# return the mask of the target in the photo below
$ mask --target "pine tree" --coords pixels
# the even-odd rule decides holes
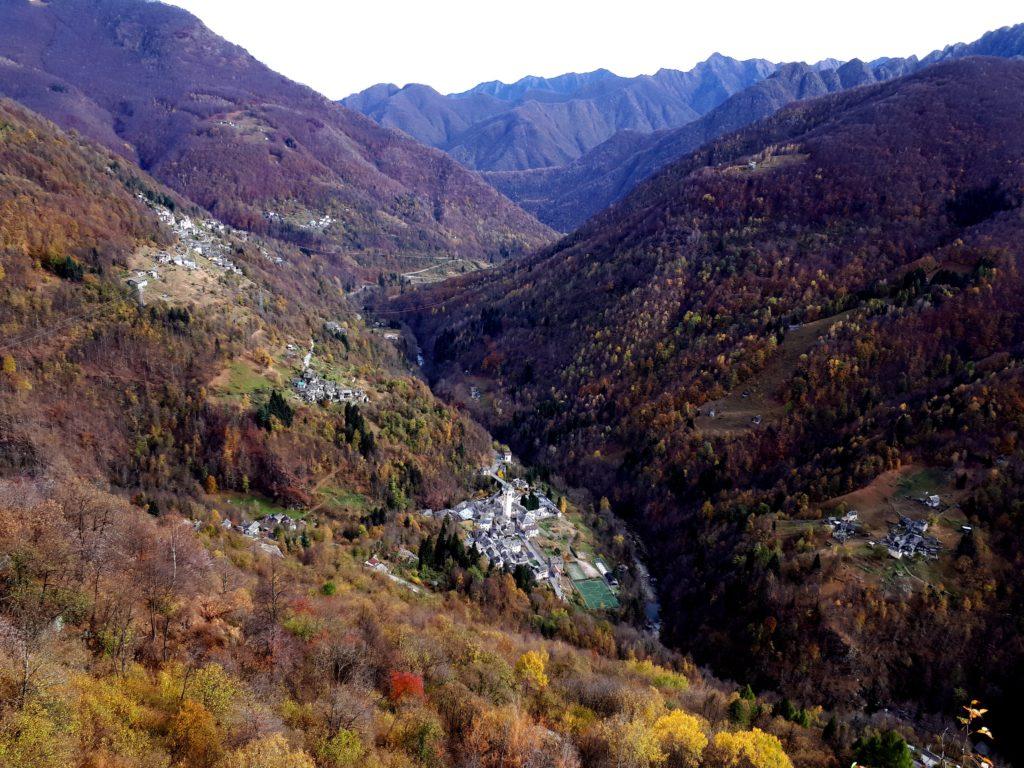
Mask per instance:
[[[823,740],[828,743],[834,743],[836,739],[838,730],[838,725],[835,716],[831,716],[823,730],[822,735]]]
[[[420,543],[418,552],[419,566],[420,570],[433,565],[434,551],[433,543],[429,537],[424,537]]]

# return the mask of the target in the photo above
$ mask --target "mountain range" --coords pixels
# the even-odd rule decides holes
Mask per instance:
[[[623,130],[647,132],[680,126],[700,117],[729,96],[764,78],[774,70],[774,65],[764,60],[741,61],[716,54],[687,72],[663,69],[653,75],[625,78],[604,70],[549,78],[528,77],[511,84],[493,82],[480,84],[467,92],[445,96],[426,85],[410,84],[401,89],[392,84],[380,84],[344,99],[341,103],[370,117],[383,126],[395,128],[428,145],[442,149],[471,169],[493,171],[513,171],[564,165]]]
[[[269,70],[240,48],[214,35],[193,16],[172,6],[128,0],[66,0],[44,3],[4,0],[0,6],[0,94],[14,98],[43,115],[112,149],[226,222],[348,258],[357,251],[364,265],[371,253],[383,258],[397,253],[493,260],[547,241],[549,231],[444,154],[388,130]]]
[[[520,117],[477,115],[462,107],[467,94],[413,98],[404,92],[424,94],[425,85],[399,90],[391,86],[377,86],[344,102],[384,124],[397,127],[425,142],[447,150],[459,161],[484,172],[484,179],[556,230],[569,231],[617,200],[664,165],[711,140],[767,116],[791,102],[902,76],[938,62],[974,55],[1013,57],[1024,55],[1024,24],[992,31],[973,43],[950,45],[923,58],[886,58],[867,63],[856,59],[844,63],[828,60],[812,65],[796,63],[776,66],[763,61],[741,62],[716,55],[687,74],[664,69],[650,78],[622,79],[607,73],[594,73],[600,83],[613,82],[619,99],[627,99],[643,114],[639,116],[617,101],[610,107],[618,122],[613,132],[603,111],[594,118],[593,84],[587,76],[578,90],[561,87],[552,108],[543,85],[528,79],[522,87],[510,88],[514,113],[541,111],[543,119],[521,132],[505,130]],[[558,136],[603,135],[604,140],[583,147],[575,155],[547,150],[555,141],[545,130],[557,124]],[[651,82],[713,83],[710,89],[649,88]],[[543,162],[480,162],[478,158],[531,157],[538,152],[548,159]],[[423,130],[424,123],[455,127],[435,134]],[[650,113],[673,115],[669,122],[643,118]],[[555,122],[546,112],[557,108],[562,122]],[[632,92],[645,85],[643,101]],[[458,110],[459,122],[448,117],[450,110]],[[501,131],[491,132],[491,125],[502,125]],[[480,86],[484,93],[496,87]]]

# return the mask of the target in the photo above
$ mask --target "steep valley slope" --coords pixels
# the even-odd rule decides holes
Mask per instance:
[[[735,725],[727,713],[738,693],[612,616],[590,614],[537,589],[527,595],[508,573],[452,565],[450,587],[410,573],[420,584],[379,572],[426,540],[451,541],[414,510],[447,505],[478,490],[479,467],[492,458],[493,445],[481,428],[432,396],[386,338],[362,321],[330,286],[336,264],[312,261],[299,249],[221,224],[132,164],[7,100],[0,100],[0,763],[6,768],[152,768],[333,768],[354,765],[467,767],[521,764],[567,768],[688,760],[723,768],[751,751],[781,767],[839,764],[817,725],[796,731],[764,701],[758,721]],[[307,347],[319,374],[348,382],[366,397],[342,403],[303,401],[294,394],[293,372]],[[260,520],[259,533],[240,532]]]
[[[1021,249],[1024,148],[1014,127],[1024,116],[1024,63],[991,58],[973,58],[929,67],[916,75],[795,105],[675,162],[554,247],[519,262],[401,297],[380,311],[413,324],[430,360],[435,388],[463,406],[523,454],[605,494],[646,540],[659,578],[669,640],[726,675],[780,689],[801,702],[856,708],[896,707],[910,717],[955,709],[965,690],[991,704],[1005,728],[1014,719],[1024,666],[1015,571],[1020,567],[1021,399]],[[879,543],[898,509],[929,521],[944,548],[937,559],[893,561]],[[859,536],[848,542],[831,537],[821,518],[849,508],[849,497],[887,472],[890,491],[865,490]],[[734,411],[754,402],[750,416],[725,428],[714,404]],[[939,515],[912,499],[937,494]],[[799,350],[786,342],[803,333]]]

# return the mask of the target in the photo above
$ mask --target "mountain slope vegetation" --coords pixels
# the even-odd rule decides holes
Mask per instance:
[[[777,736],[785,723],[767,710],[758,730],[733,726],[726,715],[733,692],[704,680],[681,658],[631,630],[523,592],[506,573],[463,573],[474,592],[437,594],[379,577],[360,563],[433,534],[409,514],[413,504],[450,504],[490,450],[483,431],[434,399],[423,383],[405,374],[396,354],[346,309],[301,252],[225,229],[242,275],[225,273],[219,287],[231,302],[149,300],[141,307],[123,279],[137,250],[172,248],[179,235],[167,213],[197,219],[204,213],[122,159],[2,99],[0,110],[0,763],[11,768],[138,766],[337,768],[352,765],[614,765],[630,759],[660,765],[679,750],[725,767],[742,744],[754,745],[776,765],[791,765]],[[354,366],[374,399],[354,409],[285,400],[278,388],[265,426],[260,417],[265,391],[227,398],[213,381],[226,360],[243,358],[269,368],[275,342],[313,333],[321,356]],[[255,494],[260,508],[301,520],[306,527],[255,541],[225,526],[243,519]],[[830,758],[811,729],[786,742],[808,767]],[[314,503],[326,479],[347,490],[345,504]],[[324,317],[338,317],[343,335],[319,333]],[[542,615],[550,628],[545,638],[532,629]]]
[[[670,641],[736,678],[780,689],[796,699],[852,708],[896,707],[909,718],[955,709],[965,689],[985,698],[1012,723],[1024,654],[1017,625],[1022,605],[1011,575],[1019,565],[1021,522],[1014,495],[1024,456],[1018,442],[1021,388],[1020,232],[1024,179],[1020,141],[1011,127],[1023,117],[1024,63],[976,58],[928,67],[920,74],[791,106],[747,129],[717,140],[670,166],[556,246],[516,264],[403,297],[386,309],[412,321],[431,357],[435,383],[525,455],[605,494],[645,541],[658,574]],[[829,540],[820,520],[854,493],[878,507],[862,508],[877,544],[900,496],[877,492],[879,478],[903,478],[912,489],[923,466],[947,498],[948,516],[932,520],[947,546],[934,565],[898,563],[863,538],[845,546]],[[714,402],[745,403],[752,398],[765,408],[741,422],[721,422]],[[813,326],[795,349],[786,340]],[[465,397],[471,383],[483,396]]]
[[[722,768],[749,754],[766,767],[832,765],[835,749],[822,741],[816,718],[797,730],[766,701],[742,700],[758,714],[738,723],[728,713],[740,695],[613,616],[586,614],[543,590],[524,591],[508,573],[450,564],[452,590],[385,576],[364,565],[368,558],[394,558],[445,532],[412,513],[421,506],[442,507],[476,492],[480,466],[491,459],[493,445],[481,428],[434,398],[389,341],[355,315],[335,288],[340,266],[275,241],[224,226],[126,160],[6,100],[0,102],[0,762],[6,768],[245,768],[341,768],[345,766],[656,766],[682,760]],[[291,393],[298,357],[312,336],[317,372],[357,382],[366,399],[347,403],[305,402]],[[278,527],[256,537],[238,532],[243,523],[273,515]]]
[[[0,5],[0,92],[116,151],[228,224],[280,238],[341,258],[370,260],[402,253],[495,260],[546,241],[548,230],[446,156],[390,131],[269,70],[238,47],[218,37],[187,12],[168,5],[127,0],[36,2],[5,0]]]

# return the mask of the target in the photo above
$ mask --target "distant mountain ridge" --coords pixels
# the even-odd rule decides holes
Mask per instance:
[[[398,129],[418,140],[448,152],[466,166],[477,170],[510,171],[564,165],[622,130],[649,132],[680,126],[701,116],[730,96],[769,75],[777,65],[761,59],[740,61],[716,53],[687,72],[664,69],[652,75],[624,78],[604,69],[586,73],[571,73],[551,78],[529,76],[510,84],[494,81],[479,84],[464,93],[443,95],[426,85],[411,84],[402,89],[390,84],[377,85],[342,100],[342,104],[374,119],[380,125]]]
[[[833,67],[830,59],[813,65],[795,63],[782,65],[768,77],[735,94],[697,120],[674,129],[649,133],[630,132],[617,135],[563,167],[519,172],[484,173],[486,180],[553,228],[567,232],[620,198],[663,166],[714,139],[770,115],[787,104],[872,83],[883,82],[917,72],[930,65],[977,55],[1017,58],[1024,55],[1024,23],[989,32],[973,43],[949,45],[922,58],[883,58],[867,64],[857,58]]]
[[[786,104],[910,74],[936,63],[978,55],[1012,58],[1024,55],[1024,24],[991,31],[975,42],[951,44],[924,57],[882,58],[873,61],[825,59],[814,64],[794,63],[776,65],[760,60],[742,62],[716,54],[687,73],[666,69],[645,78],[622,78],[606,70],[548,78],[528,77],[514,83],[485,82],[463,93],[443,96],[427,86],[376,85],[343,101],[347,106],[449,153],[466,166],[480,170],[486,180],[552,228],[568,232],[619,199],[661,167],[709,141],[774,113]],[[625,117],[605,122],[602,109],[615,95],[622,98]],[[667,106],[665,115],[652,114],[650,107],[660,97]]]
[[[481,83],[462,93],[450,94],[455,98],[462,98],[478,94],[486,94],[504,101],[520,103],[527,97],[543,99],[545,93],[552,99],[559,97],[570,98],[579,97],[588,89],[605,84],[623,85],[632,79],[619,76],[607,69],[601,68],[587,73],[568,73],[548,78],[537,76],[526,76],[512,83],[506,83],[496,80]]]
[[[168,185],[232,225],[279,237],[316,250],[386,257],[400,253],[494,259],[532,247],[550,239],[549,231],[451,158],[386,129],[265,67],[241,48],[215,35],[190,13],[168,5],[130,0],[64,0],[52,3],[0,0],[0,91],[66,128],[73,128],[130,159]]]

